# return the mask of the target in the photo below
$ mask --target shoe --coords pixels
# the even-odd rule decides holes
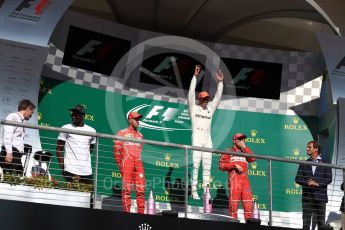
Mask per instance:
[[[197,187],[196,186],[192,186],[192,198],[197,200],[201,199],[200,198],[197,192]]]

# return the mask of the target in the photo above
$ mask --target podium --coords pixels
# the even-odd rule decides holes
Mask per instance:
[[[237,223],[241,222],[239,220],[226,215],[217,214],[213,213],[188,213],[187,216],[188,218],[192,219],[209,220],[214,221],[231,222]],[[185,217],[185,213],[179,212],[178,215],[178,217],[184,218]]]

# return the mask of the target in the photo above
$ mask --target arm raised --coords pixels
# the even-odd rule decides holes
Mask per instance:
[[[223,90],[223,83],[224,75],[221,70],[218,70],[216,74],[216,78],[218,82],[217,86],[217,90],[215,94],[215,96],[212,102],[211,111],[212,115],[214,113],[218,106],[220,102]]]
[[[196,86],[197,78],[199,75],[201,70],[201,66],[196,64],[194,74],[191,81],[189,89],[188,97],[188,101],[190,112],[194,109],[195,103],[195,90]]]

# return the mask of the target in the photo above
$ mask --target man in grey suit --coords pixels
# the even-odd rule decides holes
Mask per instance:
[[[325,218],[326,204],[328,201],[327,191],[327,187],[332,181],[332,169],[329,167],[319,166],[300,164],[295,179],[296,183],[302,186],[302,195],[303,229],[310,229],[311,218],[313,213],[316,213],[316,217],[317,221],[318,229],[322,228],[325,224]],[[307,145],[307,154],[311,157],[306,161],[321,163],[322,161],[320,154],[321,154],[321,146],[318,142],[314,141],[310,141]]]

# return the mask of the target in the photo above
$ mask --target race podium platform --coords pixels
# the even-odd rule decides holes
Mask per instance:
[[[17,201],[7,200],[0,200],[0,211],[1,229],[21,230],[25,229],[46,230],[69,230],[102,229],[139,230],[137,229],[152,230],[189,230],[193,229],[204,230],[227,229],[246,230],[292,230],[292,228],[274,227],[260,225],[260,226],[250,224],[238,223],[226,216],[214,214],[199,214],[186,218],[174,216],[138,214],[96,209],[85,208],[56,205]]]
[[[239,220],[237,219],[235,219],[225,215],[210,213],[188,213],[187,216],[190,219],[208,220],[213,221],[217,221],[230,222],[239,223]],[[185,217],[185,213],[178,212],[178,217],[183,218]]]

